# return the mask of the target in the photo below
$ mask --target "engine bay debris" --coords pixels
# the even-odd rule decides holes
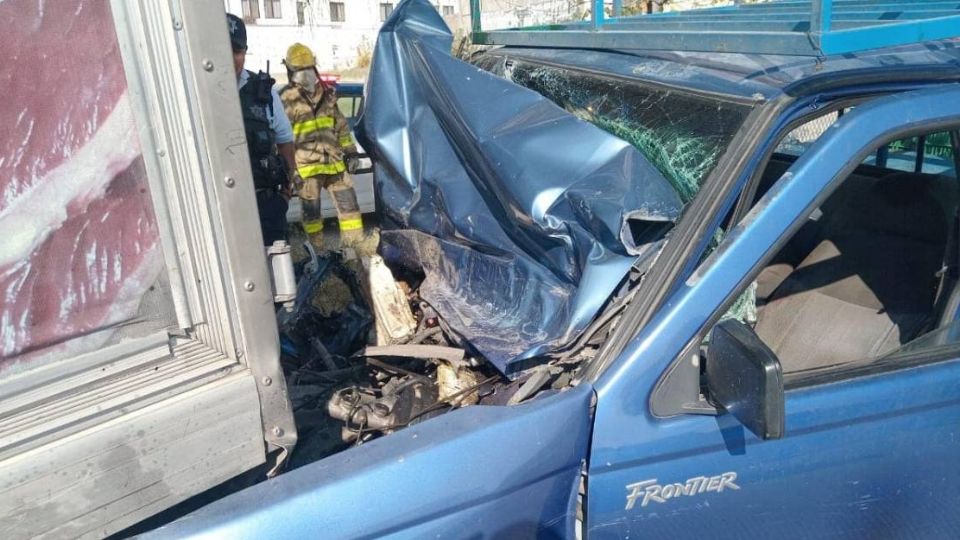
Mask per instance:
[[[419,296],[422,275],[368,271],[378,264],[373,256],[349,260],[338,252],[310,253],[310,257],[295,264],[299,288],[291,311],[279,305],[277,312],[281,341],[281,359],[298,428],[299,443],[290,462],[293,468],[460,407],[479,405],[517,404],[543,388],[568,386],[570,365],[541,366],[510,381],[488,362],[468,351],[452,338],[438,313]],[[371,292],[379,290],[390,296],[401,295],[391,310],[407,311],[413,326],[407,336],[380,338],[387,325],[376,319],[395,317],[395,313],[377,312]]]

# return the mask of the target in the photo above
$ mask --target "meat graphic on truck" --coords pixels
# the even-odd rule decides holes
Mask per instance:
[[[160,313],[141,313],[142,302],[152,288],[160,309],[161,293],[153,288],[164,266],[158,231],[116,35],[103,29],[113,26],[108,2],[80,1],[55,6],[41,2],[13,0],[0,3],[0,15],[5,29],[0,35],[0,48],[6,56],[0,70],[6,103],[0,110],[0,121],[5,127],[0,138],[0,239],[0,370],[7,375],[37,364],[89,352],[103,346],[122,328],[147,324]],[[163,327],[167,322],[154,319],[151,330]]]

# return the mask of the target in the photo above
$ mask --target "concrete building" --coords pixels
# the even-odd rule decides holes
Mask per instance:
[[[591,5],[590,0],[482,0],[481,5],[482,16],[481,20],[483,29],[493,29],[555,23],[570,21],[580,15],[588,13]],[[469,0],[461,0],[462,11],[465,15],[465,21],[464,28],[469,28]],[[612,0],[606,1],[612,4]]]
[[[368,60],[380,27],[400,0],[223,0],[226,10],[242,17],[247,23],[249,48],[246,66],[253,71],[264,69],[268,60],[273,74],[282,80],[286,74],[281,62],[289,45],[298,41],[310,46],[316,53],[320,71],[347,71]],[[592,0],[481,0],[483,29],[491,29],[555,23],[588,18]],[[460,37],[470,30],[469,0],[430,0],[442,15],[450,28]],[[730,0],[671,0],[664,5],[665,9],[686,9],[726,3]],[[637,4],[639,0],[624,0],[625,5]],[[612,8],[612,0],[605,0],[608,9]]]
[[[270,71],[276,74],[283,74],[285,70],[280,63],[289,45],[298,41],[310,46],[316,54],[320,71],[342,71],[355,66],[371,51],[380,27],[399,0],[223,0],[226,10],[243,18],[247,24],[248,44],[247,68],[255,71],[265,69],[266,61],[270,61]],[[460,0],[431,0],[444,17],[452,21],[460,14]]]

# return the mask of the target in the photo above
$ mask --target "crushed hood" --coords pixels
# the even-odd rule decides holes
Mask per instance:
[[[634,264],[653,259],[665,232],[679,215],[683,204],[671,184],[632,145],[572,115],[539,94],[451,57],[452,34],[428,0],[403,0],[380,31],[366,88],[365,106],[357,137],[373,158],[384,257],[389,263],[423,271],[420,296],[434,307],[451,330],[473,349],[508,375],[527,365],[524,361],[569,345],[586,328]]]

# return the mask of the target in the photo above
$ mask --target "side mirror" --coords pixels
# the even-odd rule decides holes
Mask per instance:
[[[785,412],[782,368],[776,355],[765,345],[751,328],[734,319],[728,319],[717,324],[711,332],[707,354],[705,373],[709,397],[714,403],[733,415],[747,428],[762,439],[780,439],[784,434]]]

